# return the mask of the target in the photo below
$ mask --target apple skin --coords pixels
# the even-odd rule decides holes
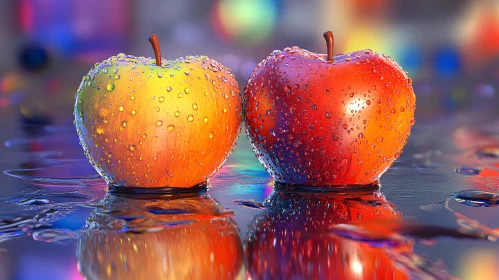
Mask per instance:
[[[186,57],[172,61],[162,60],[162,67],[156,66],[154,59],[128,56],[121,54],[95,65],[84,78],[76,95],[75,114],[75,122],[80,141],[90,162],[110,185],[122,187],[144,187],[155,188],[162,187],[189,188],[205,182],[218,170],[228,156],[237,138],[242,117],[239,87],[234,77],[226,67],[207,57]]]
[[[411,80],[398,64],[389,57],[366,50],[333,57],[333,62],[328,62],[325,57],[293,46],[280,51],[275,51],[257,66],[244,89],[245,106],[244,105],[247,134],[261,163],[276,181],[290,185],[321,186],[369,185],[377,182],[380,175],[386,171],[400,154],[410,134],[410,130],[414,122],[414,113],[416,101]]]
[[[109,194],[98,204],[101,208],[91,213],[87,219],[87,228],[77,242],[76,254],[80,271],[88,279],[235,279],[240,272],[244,257],[239,231],[234,221],[220,204],[208,195],[162,199],[157,197],[153,199],[139,199]],[[163,229],[140,233],[130,233],[122,229],[131,227],[144,228],[159,226]],[[146,209],[161,209],[165,214],[152,213]]]
[[[363,223],[381,225],[388,221],[394,221],[401,217],[401,213],[379,192],[340,194],[335,193],[287,192],[274,191],[266,200],[267,209],[256,215],[250,226],[247,240],[245,244],[245,252],[247,260],[248,272],[252,279],[409,279],[407,271],[397,266],[384,247],[378,247],[337,236],[331,233],[331,227],[340,224],[353,224],[362,227]],[[412,244],[401,244],[396,247],[387,249],[404,253],[412,251]],[[360,265],[360,271],[356,265]]]

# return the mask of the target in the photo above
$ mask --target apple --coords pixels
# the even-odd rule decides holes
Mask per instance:
[[[380,225],[400,218],[401,214],[396,209],[379,191],[373,192],[342,194],[299,192],[285,192],[275,191],[266,200],[267,209],[256,215],[250,226],[247,240],[245,244],[245,252],[247,260],[247,271],[252,279],[409,279],[407,272],[397,264],[392,258],[394,252],[406,253],[412,250],[412,244],[403,244],[391,247],[378,247],[338,236],[331,233],[331,227],[340,224],[353,224],[360,227],[364,224],[374,223]]]
[[[258,65],[249,79],[244,91],[245,105],[244,105],[247,134],[259,160],[277,182],[292,185],[331,187],[350,185],[370,185],[376,183],[378,179],[392,164],[402,151],[414,123],[415,97],[410,78],[395,61],[387,56],[367,50],[363,50],[333,57],[333,34],[326,31],[325,36],[328,47],[328,55],[316,54],[297,47],[286,48],[282,51],[275,51]]]
[[[76,102],[74,110],[76,126],[80,141],[90,162],[104,178],[110,186],[116,189],[137,188],[189,188],[203,184],[217,171],[228,156],[237,138],[242,117],[241,99],[238,84],[228,68],[205,56],[189,56],[172,61],[162,60],[156,35],[152,35],[150,39],[156,55],[155,59],[119,54],[95,65],[83,79],[76,95]]]
[[[87,228],[77,242],[76,254],[80,271],[88,279],[235,279],[243,265],[243,250],[238,228],[233,220],[219,203],[206,194],[187,197],[176,197],[172,199],[136,199],[124,196],[107,195],[99,204],[102,208],[91,213],[87,219]]]

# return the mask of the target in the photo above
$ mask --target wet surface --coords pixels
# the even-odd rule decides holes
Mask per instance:
[[[208,191],[199,193],[153,196],[146,194],[134,196],[105,193],[107,187],[85,158],[72,125],[45,126],[36,136],[27,137],[17,123],[3,123],[0,165],[3,171],[0,206],[0,279],[83,279],[166,278],[204,277],[210,274],[217,279],[242,277],[256,279],[307,279],[322,278],[347,279],[468,278],[472,275],[488,279],[496,278],[499,256],[499,244],[495,241],[499,236],[499,162],[499,123],[467,117],[416,123],[404,153],[381,178],[381,188],[377,190],[327,193],[299,191],[273,190],[273,181],[254,156],[246,138],[242,134],[234,153],[210,182]]]

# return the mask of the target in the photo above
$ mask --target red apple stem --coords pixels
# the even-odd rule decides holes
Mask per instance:
[[[323,35],[326,41],[327,47],[327,61],[332,62],[334,46],[334,36],[332,32],[330,31],[328,31],[323,34]]]
[[[154,51],[156,61],[156,65],[159,66],[161,66],[161,55],[160,44],[156,34],[151,34],[148,39],[152,46]]]

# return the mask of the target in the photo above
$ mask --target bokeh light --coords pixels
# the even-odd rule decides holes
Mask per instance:
[[[213,5],[212,16],[212,24],[219,36],[224,39],[247,45],[257,45],[261,43],[271,35],[277,21],[278,13],[279,1],[273,0],[241,0],[237,1],[227,0],[219,0]]]

